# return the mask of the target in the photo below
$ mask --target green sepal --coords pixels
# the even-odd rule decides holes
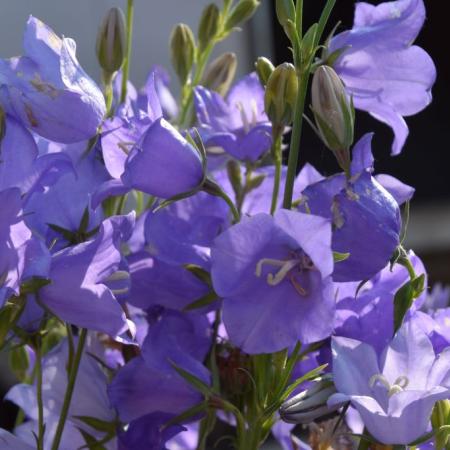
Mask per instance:
[[[425,287],[425,275],[421,274],[404,284],[396,293],[394,299],[394,328],[395,332],[401,327],[404,317],[409,309],[412,305],[413,301],[422,293]]]
[[[242,175],[239,163],[234,160],[229,160],[226,166],[227,173],[229,180],[235,194],[235,197],[238,198],[242,195],[243,186],[242,185]]]
[[[21,284],[20,289],[20,291],[21,295],[25,295],[35,293],[39,291],[42,288],[52,283],[50,279],[34,276],[36,277],[32,277]]]
[[[219,298],[215,292],[213,291],[212,291],[191,303],[185,307],[184,306],[183,311],[190,311],[206,307],[212,304]]]
[[[88,416],[74,416],[72,417],[82,422],[90,427],[95,430],[102,432],[108,433],[110,434],[115,432],[117,426],[117,422],[110,422],[99,419],[94,417]]]
[[[186,422],[193,417],[207,410],[208,406],[208,401],[202,401],[202,402],[186,410],[175,417],[171,419],[162,426],[165,428],[167,428],[172,425],[181,423]]]
[[[342,253],[334,251],[333,252],[333,257],[334,263],[336,263],[341,262],[346,260],[350,257],[350,253]]]
[[[90,449],[88,450],[107,450],[104,446],[102,441],[97,441],[97,439],[89,433],[79,427],[77,427],[82,436],[86,443],[86,445],[80,447],[76,450]],[[107,440],[109,441],[112,437]]]
[[[193,264],[187,264],[183,266],[183,267],[198,279],[204,283],[209,286],[212,286],[211,276],[209,272],[208,272],[200,266]]]
[[[300,49],[300,55],[301,59],[300,60],[303,65],[307,66],[311,63],[315,53],[317,49],[316,40],[318,25],[316,22],[308,30],[305,34],[301,42]]]
[[[170,364],[179,375],[195,389],[201,393],[207,398],[210,397],[213,392],[210,386],[209,386],[203,381],[198,378],[187,371],[178,366],[172,361],[169,360]]]

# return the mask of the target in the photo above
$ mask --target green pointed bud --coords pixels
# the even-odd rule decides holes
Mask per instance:
[[[171,34],[170,41],[171,58],[172,64],[181,84],[185,85],[188,79],[195,60],[195,54],[196,48],[194,36],[189,26],[185,24],[177,24],[174,28]]]
[[[276,0],[276,12],[278,20],[280,24],[291,41],[293,41],[294,35],[296,33],[295,26],[296,15],[295,6],[293,0]]]
[[[260,4],[260,0],[240,0],[234,7],[231,11],[226,21],[225,26],[225,30],[230,30],[235,27],[251,18]]]
[[[324,143],[332,150],[341,166],[344,170],[348,170],[350,162],[350,157],[349,150],[353,142],[354,130],[354,110],[352,101],[348,97],[344,85],[334,69],[328,66],[320,66],[316,71],[313,78],[312,87],[312,107],[319,133]]]
[[[200,51],[201,50],[205,49],[215,37],[218,31],[220,19],[220,12],[218,7],[214,4],[210,4],[204,9],[199,23],[198,34],[198,39]]]
[[[272,63],[268,58],[264,57],[259,57],[256,62],[255,65],[256,71],[260,80],[262,85],[266,86],[269,78],[272,73],[275,69],[274,65]]]
[[[111,75],[120,69],[126,56],[126,28],[124,15],[120,8],[115,7],[110,9],[104,18],[97,35],[96,50],[98,61],[104,72]]]
[[[440,449],[446,448],[448,444],[449,433],[446,429],[450,424],[450,400],[442,400],[435,403],[431,417],[431,422],[433,430],[435,434],[435,448]]]
[[[325,375],[315,380],[314,385],[310,388],[284,402],[281,407],[279,412],[283,421],[290,423],[303,424],[307,424],[315,420],[328,415],[339,409],[343,405],[341,404],[332,407],[328,407],[327,402],[330,396],[337,392],[330,375]]]
[[[228,91],[235,76],[237,67],[237,56],[233,53],[229,52],[221,55],[208,65],[202,83],[206,87],[217,92],[223,96],[225,96]]]
[[[298,90],[298,80],[295,68],[291,63],[283,63],[276,68],[270,76],[267,83],[265,94],[265,110],[274,127],[282,130],[286,126],[292,123],[296,102]]]

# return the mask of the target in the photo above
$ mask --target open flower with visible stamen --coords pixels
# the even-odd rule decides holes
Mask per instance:
[[[220,148],[237,159],[245,161],[256,161],[272,146],[272,127],[264,109],[264,89],[255,73],[251,73],[242,79],[233,86],[225,99],[218,94],[203,87],[195,87],[195,105],[200,126],[199,130],[207,148]]]
[[[450,347],[437,356],[433,350],[432,343],[421,329],[411,322],[406,322],[396,334],[379,358],[372,347],[362,342],[348,338],[336,337],[332,338],[333,362],[333,376],[338,393],[330,397],[328,404],[334,405],[348,401],[358,410],[370,434],[380,442],[386,444],[409,444],[426,433],[428,428],[432,409],[436,401],[450,397]]]
[[[216,239],[212,249],[212,278],[214,289],[223,299],[223,319],[231,341],[247,353],[269,353],[292,347],[299,341],[305,344],[320,341],[332,333],[335,304],[331,279],[333,268],[333,257],[331,249],[331,224],[329,220],[317,216],[284,210],[279,210],[274,217],[267,214],[258,214],[230,228]]]

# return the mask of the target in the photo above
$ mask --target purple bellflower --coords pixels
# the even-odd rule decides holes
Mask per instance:
[[[229,209],[223,200],[203,192],[199,192],[194,195],[182,200],[175,202],[164,208],[148,214],[145,225],[145,237],[147,244],[146,248],[151,255],[166,263],[175,265],[188,264],[208,265],[210,256],[210,248],[215,238],[230,225]]]
[[[401,219],[399,205],[394,197],[371,175],[373,160],[370,145],[372,135],[367,134],[354,146],[350,180],[346,180],[345,174],[338,174],[309,186],[303,191],[299,204],[300,210],[332,219],[334,224],[332,247],[334,251],[350,254],[347,259],[336,264],[333,279],[338,282],[367,280],[385,267],[399,243],[401,227]],[[390,188],[399,201],[405,201],[411,197],[415,190],[394,179],[390,179]]]
[[[49,277],[52,283],[40,290],[39,297],[42,303],[61,319],[77,326],[103,332],[111,336],[117,336],[128,329],[125,315],[112,290],[106,285],[110,282],[129,277],[128,273],[119,269],[122,258],[120,247],[122,241],[126,241],[130,235],[134,222],[134,212],[127,216],[116,216],[105,220],[102,224],[98,233],[94,239],[62,250],[53,255]]]
[[[36,237],[34,237],[28,227],[24,224],[22,213],[22,204],[20,192],[18,188],[12,188],[0,192],[0,203],[2,206],[0,214],[0,308],[10,296],[19,294],[21,282],[34,276],[47,278],[50,265],[50,255],[44,244]]]
[[[231,227],[216,239],[212,251],[212,278],[214,289],[223,300],[223,320],[231,341],[247,353],[270,353],[294,346],[299,339],[302,343],[312,343],[328,337],[332,333],[335,305],[331,276],[333,269],[333,257],[331,249],[331,224],[329,220],[309,214],[280,210],[274,216],[259,214]]]
[[[70,158],[66,155],[61,153],[57,153],[49,155],[39,155],[39,150],[31,133],[19,122],[11,116],[6,113],[4,121],[4,128],[5,132],[0,144],[0,152],[1,156],[0,167],[0,190],[15,187],[19,188],[22,195],[25,195],[24,202],[35,192],[44,190],[48,186],[55,183],[61,176],[72,170],[72,164]]]
[[[436,79],[436,70],[433,62],[428,54],[418,46],[411,45],[416,38],[425,21],[425,9],[423,0],[396,0],[382,3],[376,6],[363,2],[357,3],[353,28],[334,37],[330,45],[330,53],[341,49],[343,52],[334,64],[334,68],[343,81],[349,94],[353,97],[355,107],[368,112],[377,119],[387,124],[393,129],[395,137],[392,149],[392,155],[400,154],[408,134],[408,128],[403,118],[417,113],[426,107],[431,101],[431,89]]]
[[[217,93],[200,86],[195,88],[194,99],[200,126],[199,130],[207,147],[219,147],[236,159],[254,162],[270,149],[272,142],[272,128],[268,118],[264,111],[264,89],[255,73],[252,73],[233,85],[225,100]]]
[[[100,186],[94,194],[92,203],[95,209],[102,201],[110,196],[122,195],[134,189],[153,196],[166,199],[193,191],[200,188],[204,178],[204,172],[202,159],[198,151],[166,120],[161,117],[152,123],[143,135],[137,145],[133,145],[130,152],[125,161],[122,156],[111,162],[110,173],[121,175],[120,179],[113,179]],[[116,153],[122,151],[115,149]]]
[[[36,133],[46,138],[57,142],[70,143],[86,140],[94,136],[105,115],[106,107],[102,92],[81,67],[75,56],[76,44],[71,38],[59,38],[49,27],[39,20],[31,16],[28,20],[24,36],[24,56],[7,60],[0,60],[0,100],[4,109]]]
[[[58,155],[67,157],[71,160],[72,168],[48,188],[33,194],[26,203],[26,223],[33,231],[44,238],[49,246],[53,242],[52,250],[58,250],[65,247],[69,243],[78,243],[87,239],[79,234],[85,235],[100,225],[103,218],[103,213],[100,209],[94,210],[91,206],[92,192],[107,180],[108,175],[100,159],[99,149],[96,145],[89,153],[85,154],[86,142],[69,145],[64,145],[47,142],[40,140],[41,153],[46,157]],[[62,232],[64,229],[67,233]]]
[[[350,338],[336,337],[332,339],[334,381],[338,392],[328,399],[330,405],[348,401],[358,410],[369,432],[381,443],[407,445],[426,433],[428,429],[431,412],[435,402],[447,398],[450,393],[450,348],[436,356],[430,341],[423,331],[408,321],[399,330],[379,358],[372,346]]]
[[[202,363],[210,347],[209,323],[206,317],[195,314],[184,314],[174,311],[163,311],[154,324],[150,324],[148,333],[141,349],[141,355],[131,360],[119,370],[108,389],[109,396],[111,403],[117,410],[121,419],[126,422],[130,422],[148,414],[159,412],[177,415],[201,401],[201,394],[197,391],[175,371],[171,364],[175,364],[200,379],[206,384],[210,384],[210,373]]]

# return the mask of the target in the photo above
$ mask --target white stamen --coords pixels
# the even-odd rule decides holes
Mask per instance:
[[[262,273],[262,268],[264,264],[265,264],[277,267],[283,267],[286,263],[286,261],[273,259],[268,258],[264,258],[259,261],[258,262],[256,266],[255,274],[257,277],[261,277]]]
[[[383,385],[387,389],[388,393],[388,398],[402,391],[406,388],[409,383],[409,379],[405,376],[401,376],[396,379],[393,385],[391,385],[384,375],[380,374],[376,374],[371,377],[369,381],[369,387],[374,388],[375,384],[379,383]]]
[[[272,286],[275,286],[281,283],[289,272],[292,269],[297,265],[299,264],[299,260],[292,260],[285,262],[285,263],[278,272],[274,275],[270,272],[267,276],[267,283]]]
[[[256,101],[253,98],[251,101],[252,120],[252,127],[254,127],[256,125],[257,121],[257,116],[258,114]]]
[[[250,123],[242,103],[241,102],[237,102],[236,105],[240,113],[242,122],[243,122],[243,127],[246,133],[248,133],[250,130]]]

